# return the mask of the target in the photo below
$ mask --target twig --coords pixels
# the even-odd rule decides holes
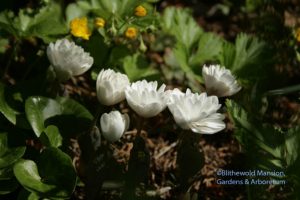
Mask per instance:
[[[177,146],[178,142],[175,142],[173,143],[169,146],[163,148],[158,154],[158,156],[157,154],[154,158],[155,160],[158,159],[166,153],[173,148]]]

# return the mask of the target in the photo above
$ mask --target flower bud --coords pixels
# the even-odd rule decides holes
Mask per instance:
[[[125,36],[130,39],[135,39],[137,35],[137,31],[138,32],[136,28],[132,27],[131,27],[127,28],[127,29],[125,33]]]
[[[147,15],[147,10],[142,6],[140,5],[136,7],[135,10],[135,15],[139,17],[143,17]]]
[[[96,27],[99,28],[103,28],[104,27],[106,22],[105,21],[103,18],[98,17],[94,20],[96,21],[94,22]]]
[[[118,111],[112,111],[109,113],[105,113],[101,116],[100,121],[102,133],[105,139],[111,142],[114,142],[120,139],[126,130],[128,129],[130,120],[128,115],[127,114],[123,114],[123,115]]]

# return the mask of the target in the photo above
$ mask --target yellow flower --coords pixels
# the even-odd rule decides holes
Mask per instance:
[[[300,41],[300,28],[297,28],[296,33],[296,39],[299,43]]]
[[[71,33],[73,36],[82,38],[86,40],[88,40],[91,35],[91,32],[88,27],[88,21],[86,17],[82,17],[84,18],[77,18],[73,19],[70,23]]]
[[[143,17],[147,15],[147,10],[142,6],[140,5],[136,7],[135,10],[135,15],[139,17]]]
[[[105,26],[105,22],[106,23],[104,19],[99,17],[100,18],[96,18],[95,21],[95,25],[97,28],[101,28]]]
[[[130,39],[132,39],[136,38],[137,34],[137,29],[133,27],[129,27],[129,29],[128,27],[125,33],[125,36]]]

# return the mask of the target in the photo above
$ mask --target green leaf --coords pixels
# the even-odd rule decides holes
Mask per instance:
[[[201,64],[202,64],[206,61],[214,61],[220,53],[222,49],[222,45],[223,43],[222,39],[218,36],[212,33],[203,33],[200,38],[198,45],[198,47],[196,53],[191,56],[189,60],[189,64],[192,66],[200,67],[198,66]]]
[[[66,34],[68,31],[67,27],[63,19],[64,19],[61,10],[61,6],[53,1],[47,4],[36,12],[36,14],[30,13],[36,11],[28,11],[28,9],[20,9],[17,17],[11,14],[6,12],[0,14],[0,27],[2,26],[4,29],[13,34],[20,37],[27,37],[36,36],[46,41],[52,40],[51,37],[58,36],[62,34]]]
[[[62,145],[63,138],[62,137],[60,133],[58,128],[57,127],[53,125],[49,125],[40,136],[43,143],[44,144],[47,146],[58,147]]]
[[[26,148],[27,147],[10,147],[8,146],[8,142],[7,133],[0,133],[0,169],[5,168],[11,165],[17,161],[24,155]]]
[[[59,105],[60,103],[61,109],[61,114],[64,115],[73,115],[77,118],[83,118],[87,119],[92,120],[93,118],[92,114],[83,106],[74,100],[73,100],[69,98],[61,97],[57,97],[56,100]]]
[[[14,16],[13,12],[9,11],[4,11],[0,13],[0,29],[3,29],[9,33],[10,33],[15,36],[18,36],[18,32],[14,26],[13,18]]]
[[[26,101],[25,106],[25,110],[27,118],[34,131],[38,138],[45,129],[44,121],[47,119],[56,115],[60,115],[62,113],[62,109],[59,103],[52,99],[47,98],[38,96],[33,96],[35,97],[29,97]]]
[[[25,105],[25,110],[27,118],[37,137],[40,137],[43,132],[48,136],[53,130],[53,134],[49,139],[50,144],[46,142],[46,145],[59,145],[61,139],[58,135],[58,133],[62,134],[66,130],[71,132],[76,130],[74,128],[78,131],[89,126],[93,118],[89,111],[83,106],[77,102],[73,100],[68,98],[58,97],[56,100],[44,97],[36,96],[27,98]],[[52,127],[48,128],[49,125],[53,125],[57,127],[57,128]]]
[[[235,74],[242,77],[249,79],[256,79],[259,77],[264,77],[269,75],[267,71],[271,69],[267,67],[272,61],[273,57],[270,49],[268,49],[267,44],[263,41],[259,40],[258,38],[246,35],[242,33],[238,35],[235,43],[235,47],[233,51],[232,45],[227,44],[223,46],[222,54],[220,57],[220,63],[230,69]],[[261,73],[262,71],[267,73]]]
[[[79,18],[85,16],[86,16],[87,12],[87,10],[83,10],[77,3],[71,3],[67,6],[66,11],[66,19],[68,20],[66,20],[68,24],[69,24],[71,20],[75,18]]]
[[[64,20],[63,21],[64,17],[60,5],[56,3],[52,2],[38,11],[40,12],[33,17],[30,22],[30,26],[28,30],[28,34],[36,36],[48,41],[49,37],[52,36],[58,36],[62,34],[67,34],[68,30],[67,26]]]
[[[192,48],[199,39],[201,34],[203,31],[202,30],[197,23],[193,18],[190,11],[191,10],[172,7],[169,7],[165,9],[162,17],[163,29],[168,33],[175,36],[178,42],[182,43],[186,49],[187,52],[190,52]]]
[[[111,16],[125,17],[125,15],[129,14],[132,10],[132,8],[134,8],[139,4],[143,2],[140,0],[125,0],[121,1],[101,0],[91,0],[91,4],[92,6],[95,10],[94,12],[99,15],[100,12],[102,14],[100,15],[106,18],[107,18]]]
[[[126,56],[123,61],[123,66],[124,70],[128,77],[131,81],[135,81],[142,78],[146,78],[150,76],[153,76],[158,74],[158,71],[150,67],[149,64],[142,55],[141,55],[137,53],[131,56]]]
[[[73,191],[75,187],[76,181],[76,174],[69,156],[60,150],[56,148],[46,148],[41,154],[37,164],[33,161],[29,160],[22,160],[16,163],[14,167],[14,173],[17,179],[24,188],[29,191],[37,194],[42,197],[51,198],[69,198]]]
[[[261,122],[257,122],[238,104],[231,100],[226,100],[226,106],[230,115],[231,119],[232,119],[237,130],[235,132],[238,140],[248,149],[254,148],[253,145],[260,148],[266,152],[270,153],[274,158],[281,159],[282,157],[282,153],[283,135],[270,126],[261,126]]]
[[[286,157],[286,161],[288,166],[292,166],[297,160],[300,160],[299,154],[300,148],[300,126],[289,129],[285,136]]]
[[[236,55],[235,47],[234,45],[228,42],[224,42],[223,45],[222,49],[222,53],[220,54],[219,59],[221,65],[227,67],[227,68],[231,68],[232,66],[235,61],[235,53]]]
[[[8,104],[6,100],[6,94],[5,94],[7,90],[6,89],[5,84],[4,86],[1,82],[0,85],[0,111],[9,121],[15,125],[16,123],[16,117],[18,113],[16,110],[15,110],[10,106]]]

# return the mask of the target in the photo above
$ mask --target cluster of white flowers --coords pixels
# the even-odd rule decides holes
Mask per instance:
[[[124,74],[109,69],[101,71],[98,76],[96,84],[97,94],[98,100],[104,105],[109,106],[117,104],[126,99],[130,107],[141,117],[148,118],[156,116],[167,107],[172,114],[176,123],[183,129],[189,129],[195,133],[208,134],[213,134],[225,129],[224,116],[216,111],[221,107],[218,97],[230,96],[238,92],[241,88],[234,77],[229,70],[217,65],[210,65],[209,67],[203,66],[202,73],[205,82],[206,92],[199,94],[193,93],[188,88],[185,93],[176,88],[172,90],[165,91],[166,86],[163,84],[158,88],[158,81],[150,82],[144,80],[135,82],[130,84],[128,77]],[[88,70],[93,65],[93,58],[80,47],[65,39],[49,44],[47,54],[51,64],[56,72],[58,80],[63,81],[68,79],[72,76],[79,75]],[[127,114],[122,114],[118,111],[112,111],[109,113],[104,113],[100,119],[101,129],[104,137],[111,142],[119,140],[129,125],[129,118]]]
[[[103,70],[99,73],[97,80],[97,94],[99,101],[107,105],[112,105],[126,99],[129,106],[141,117],[148,118],[156,116],[167,107],[172,114],[176,123],[183,129],[189,129],[195,133],[208,134],[213,134],[222,130],[225,128],[224,115],[216,112],[221,106],[217,97],[228,96],[236,93],[241,89],[238,85],[235,79],[228,70],[217,65],[212,65],[209,67],[204,66],[203,74],[208,92],[208,93],[217,95],[207,96],[206,92],[199,94],[193,93],[188,88],[185,93],[176,88],[172,90],[165,91],[166,86],[163,84],[158,88],[158,81],[150,82],[144,80],[135,82],[130,84],[126,75],[115,72],[111,69]],[[127,125],[129,118],[126,117],[127,121],[118,117],[113,118],[112,115],[109,122],[101,120],[101,126],[109,126],[104,123],[110,124],[111,129],[102,130],[108,140],[113,141],[118,140],[126,129]],[[204,70],[213,71],[207,75]],[[210,79],[213,83],[208,83]],[[219,90],[214,89],[221,87]],[[117,129],[119,132],[115,133]],[[103,114],[106,116],[109,114]]]

